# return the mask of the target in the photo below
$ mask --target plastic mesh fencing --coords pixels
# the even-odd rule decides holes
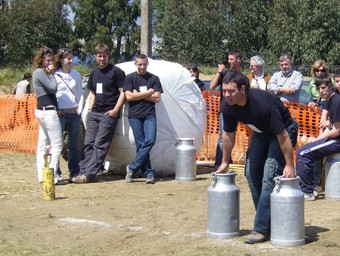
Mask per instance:
[[[0,152],[18,152],[22,153],[35,154],[36,150],[38,135],[38,122],[34,114],[37,102],[34,94],[28,94],[20,97],[13,95],[0,95]],[[207,115],[207,125],[205,133],[205,140],[203,145],[198,153],[197,160],[207,162],[215,162],[215,157],[216,147],[219,137],[219,112],[220,98],[219,91],[213,90],[209,90],[201,92],[206,103]],[[310,108],[305,104],[291,103],[286,105],[289,109],[291,114],[299,124],[298,142],[296,148],[311,141],[311,139],[318,136],[319,132],[318,124],[320,119],[320,108]],[[232,159],[235,164],[245,164],[246,152],[248,148],[251,136],[251,130],[246,126],[240,123],[236,132],[236,139],[234,148],[232,152]]]
[[[204,145],[202,146],[197,158],[197,160],[205,162],[215,162],[216,146],[220,137],[219,120],[220,91],[214,90],[207,90],[202,92],[202,94],[206,104],[207,120],[207,124],[205,134],[205,138]],[[235,144],[232,153],[233,164],[244,164],[248,145],[249,138],[251,137],[251,131],[245,124],[239,123],[236,134]]]
[[[206,103],[207,111],[207,127],[205,133],[205,141],[196,159],[200,161],[213,162],[215,159],[216,146],[219,138],[219,115],[218,113],[220,101],[220,92],[215,90],[209,90],[201,92]],[[320,108],[308,107],[307,104],[290,103],[286,104],[291,114],[299,124],[297,144],[294,150],[294,158],[295,156],[295,152],[297,148],[309,142],[319,134],[319,130],[318,126],[320,119]],[[249,144],[251,140],[252,130],[243,124],[239,123],[236,133],[235,145],[232,154],[233,163],[238,164],[245,164],[246,151],[247,151]]]
[[[35,154],[36,152],[38,133],[38,122],[35,116],[34,112],[37,102],[34,94],[27,94],[19,97],[14,95],[0,95],[0,152],[18,152],[22,153]]]

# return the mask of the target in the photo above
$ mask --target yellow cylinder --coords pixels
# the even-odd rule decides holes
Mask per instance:
[[[47,200],[54,200],[55,198],[55,191],[54,176],[54,172],[53,168],[49,168],[49,165],[51,156],[52,155],[48,154],[44,156],[45,169],[44,167],[42,171],[43,177],[43,189],[44,199]]]

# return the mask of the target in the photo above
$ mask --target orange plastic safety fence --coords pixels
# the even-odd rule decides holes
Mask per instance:
[[[292,103],[288,103],[290,104],[285,104],[288,108],[293,118],[294,117],[295,118],[299,125],[298,141],[297,142],[296,148],[297,148],[309,142],[314,138],[318,136],[319,132],[319,129],[318,125],[320,121],[320,108],[310,107],[306,104]]]
[[[36,152],[38,132],[38,122],[34,114],[37,102],[34,94],[27,94],[19,97],[14,95],[0,95],[0,152],[16,152],[33,154]]]
[[[219,129],[219,114],[220,96],[220,92],[216,90],[207,90],[202,92],[202,94],[206,104],[207,116],[207,124],[205,134],[205,141],[203,146],[202,146],[197,158],[200,161],[211,162],[215,161],[216,146],[218,141],[220,132]],[[246,153],[248,146],[249,137],[251,136],[251,131],[248,127],[241,123],[237,127],[235,145],[232,154],[232,159],[234,164],[244,164],[245,160]]]
[[[218,114],[220,99],[220,95],[219,91],[214,90],[202,91],[202,94],[207,107],[207,127],[205,133],[205,142],[198,155],[197,160],[201,161],[212,162],[215,160],[216,147],[219,136],[219,118]],[[299,147],[309,142],[314,138],[318,136],[319,132],[318,124],[320,119],[320,108],[309,108],[306,104],[290,103],[291,104],[286,104],[291,114],[299,124],[298,140],[294,151]],[[234,148],[232,154],[233,163],[238,164],[245,164],[246,151],[247,151],[251,137],[252,132],[248,127],[241,123],[239,123],[236,133],[236,139]]]
[[[0,95],[0,152],[18,152],[35,154],[38,135],[38,122],[34,114],[37,102],[34,94],[29,94],[19,98],[13,95]],[[198,154],[197,161],[214,162],[215,159],[216,147],[219,137],[219,112],[220,98],[219,91],[213,90],[209,90],[201,92],[206,103],[207,115],[207,127],[205,133],[205,142]],[[310,108],[305,105],[296,103],[292,103],[287,105],[292,115],[299,124],[298,142],[296,148],[308,142],[313,138],[317,136],[319,132],[318,125],[320,117],[320,112],[319,108]],[[246,126],[240,123],[236,132],[236,137],[235,146],[232,153],[232,159],[235,164],[244,164],[245,160],[246,152],[248,148],[251,135],[251,130]]]

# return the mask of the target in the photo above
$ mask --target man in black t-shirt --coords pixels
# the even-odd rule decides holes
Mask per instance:
[[[210,83],[210,89],[212,90],[217,89],[218,86],[220,86],[219,91],[220,89],[220,100],[219,119],[219,123],[220,135],[216,148],[215,161],[214,165],[217,170],[220,165],[222,160],[222,148],[223,148],[222,144],[223,122],[223,120],[221,112],[221,108],[223,99],[222,90],[222,82],[225,75],[231,70],[241,71],[241,56],[240,52],[236,51],[231,51],[226,54],[227,61],[223,62],[223,63],[218,65],[217,70],[215,74]],[[232,159],[230,159],[230,162],[232,162]]]
[[[298,149],[296,153],[296,171],[300,179],[300,189],[304,194],[305,200],[311,201],[315,201],[314,189],[315,191],[315,184],[313,174],[313,168],[316,160],[318,160],[330,155],[340,152],[340,95],[334,92],[332,88],[333,88],[332,80],[326,76],[319,76],[315,82],[316,87],[321,97],[327,101],[325,108],[328,112],[329,118],[329,127],[324,130],[313,142],[305,144]]]
[[[136,147],[136,155],[134,161],[126,166],[126,181],[129,183],[133,182],[136,173],[141,170],[142,174],[146,179],[145,184],[155,184],[155,170],[151,168],[150,156],[150,152],[156,140],[157,126],[155,104],[160,101],[163,90],[159,79],[157,76],[147,72],[148,58],[145,54],[140,54],[136,57],[135,64],[138,70],[126,76],[124,87],[124,91],[129,105],[128,119],[134,135]]]
[[[224,99],[221,109],[223,117],[223,156],[221,165],[216,172],[223,173],[229,171],[229,165],[228,161],[235,143],[236,133],[238,122],[242,122],[254,131],[253,133],[249,148],[247,152],[245,173],[252,196],[256,212],[253,231],[244,241],[251,244],[263,242],[269,239],[270,231],[270,195],[275,185],[273,178],[277,175],[283,175],[286,177],[295,177],[293,153],[293,147],[296,143],[298,125],[291,116],[288,110],[279,99],[265,91],[254,89],[249,89],[249,82],[247,77],[238,71],[230,70],[223,79],[222,86],[222,91]]]
[[[95,55],[98,66],[90,74],[88,83],[88,87],[90,91],[89,105],[87,119],[86,131],[83,150],[79,164],[79,175],[71,179],[75,183],[82,183],[93,182],[104,161],[110,146],[118,120],[120,116],[120,111],[124,103],[125,99],[123,88],[125,77],[125,73],[119,68],[109,62],[109,50],[108,46],[104,44],[100,44],[95,49]]]

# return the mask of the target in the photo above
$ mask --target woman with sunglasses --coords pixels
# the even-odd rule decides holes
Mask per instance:
[[[81,115],[83,103],[83,90],[80,72],[72,68],[73,62],[73,54],[71,50],[63,48],[59,50],[56,55],[56,69],[55,75],[58,87],[56,96],[57,96],[58,105],[59,109],[58,113],[61,125],[62,133],[66,129],[68,133],[68,168],[70,173],[69,177],[69,181],[78,174],[79,153],[78,150],[78,141],[80,134]],[[57,173],[61,175],[61,171],[59,169]]]
[[[311,71],[311,75],[312,79],[309,86],[310,100],[309,106],[322,106],[323,102],[322,100],[321,102],[321,96],[320,98],[319,93],[316,88],[315,81],[320,75],[328,75],[328,69],[325,61],[323,60],[316,60],[312,66]]]
[[[60,155],[62,151],[62,138],[61,127],[58,115],[57,114],[58,107],[56,95],[57,89],[57,82],[54,75],[55,70],[54,63],[54,55],[52,50],[48,47],[44,46],[35,53],[33,67],[34,70],[33,75],[33,85],[37,99],[37,109],[35,110],[35,114],[39,122],[39,133],[37,151],[37,160],[38,178],[39,182],[43,182],[42,174],[42,170],[44,167],[44,156],[47,154],[51,154],[49,165],[54,171],[54,183],[57,185],[62,185],[66,183],[60,180],[62,179],[57,173]]]

